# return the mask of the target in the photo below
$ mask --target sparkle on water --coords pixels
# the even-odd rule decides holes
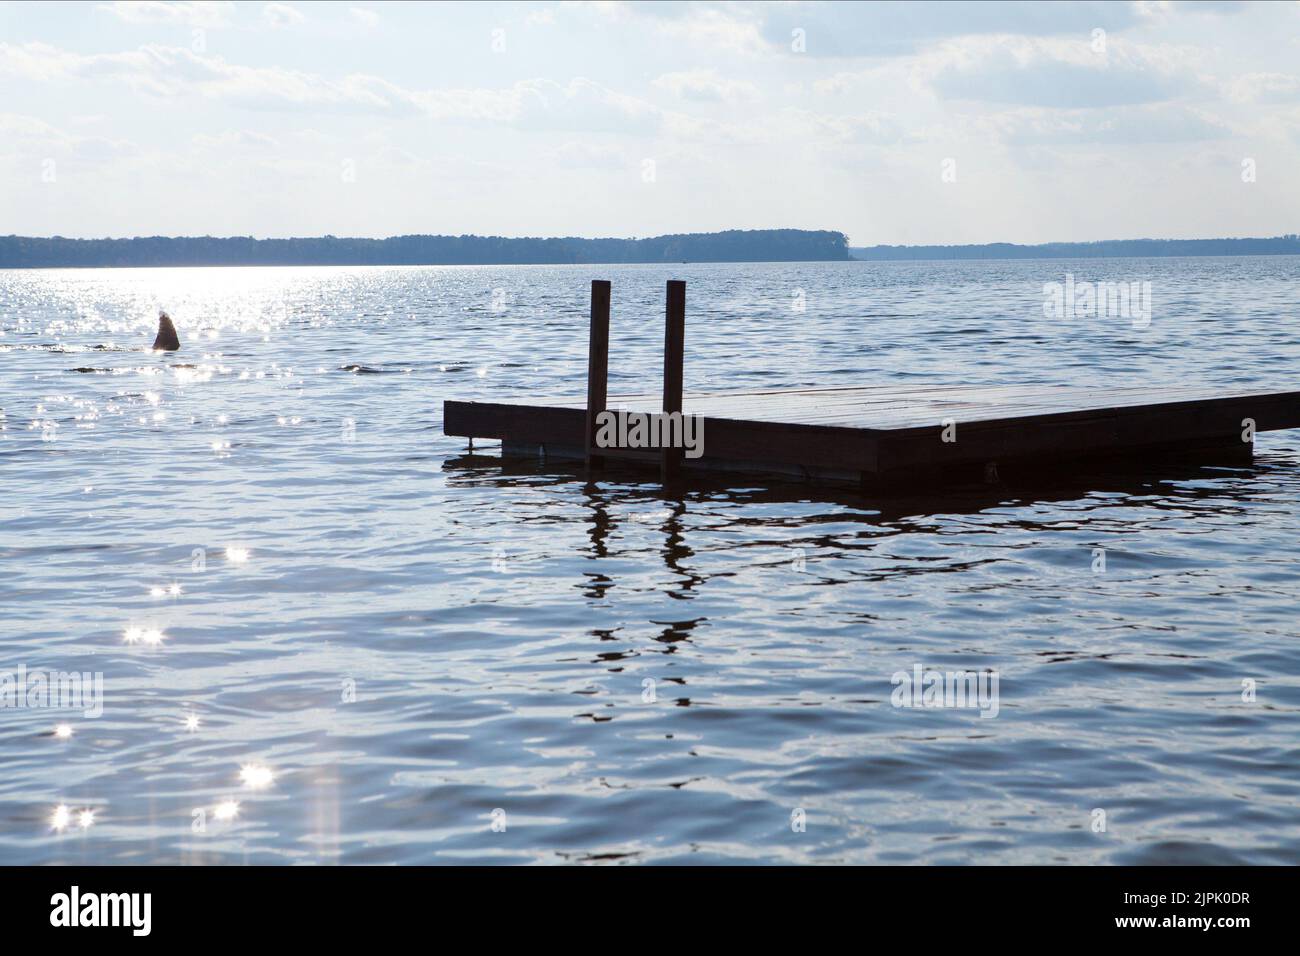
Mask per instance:
[[[143,644],[147,646],[160,646],[165,637],[160,628],[131,625],[127,627],[123,633],[123,641],[128,644]]]
[[[70,739],[73,734],[73,729],[71,725],[63,723],[55,726],[54,733],[57,739],[65,740]]]
[[[239,774],[241,782],[250,789],[262,789],[271,785],[273,781],[273,774],[271,769],[265,765],[255,764],[246,764],[241,767]]]
[[[47,712],[0,707],[0,820],[48,819],[61,832],[101,799],[114,815],[90,840],[32,840],[31,826],[0,827],[0,860],[15,864],[157,862],[430,862],[1292,863],[1300,859],[1300,765],[1290,759],[1300,698],[1300,436],[1261,434],[1255,465],[1135,477],[1092,474],[1040,494],[998,487],[884,501],[742,476],[665,497],[651,474],[611,471],[591,482],[555,461],[501,467],[442,434],[442,400],[584,394],[590,279],[612,279],[611,396],[660,388],[665,279],[688,280],[685,384],[691,390],[880,386],[1060,384],[1093,388],[1191,383],[1239,391],[1294,383],[1300,259],[1235,259],[445,268],[0,270],[0,454],[13,478],[0,501],[5,588],[0,636],[10,658],[105,677],[107,702],[91,748],[51,745]],[[995,668],[1002,674],[1000,715],[890,707],[890,675],[919,663],[947,670]],[[1076,281],[1152,281],[1152,321],[1043,317],[1043,284]],[[241,784],[258,817],[234,842],[194,835],[190,813]],[[160,306],[175,319],[183,350],[149,353]],[[257,757],[275,785],[258,793],[234,767]],[[194,709],[213,732],[158,734]],[[183,582],[183,600],[162,602],[150,587]],[[510,813],[507,831],[484,825],[484,807]],[[1107,831],[1092,831],[1092,808],[1107,809]],[[1092,573],[1093,549],[1106,550],[1106,572]],[[806,811],[806,831],[791,830],[793,809]],[[339,700],[345,678],[361,691]]]
[[[232,800],[226,800],[217,804],[214,808],[213,815],[216,820],[222,822],[227,822],[233,820],[238,816],[240,808],[239,802]]]

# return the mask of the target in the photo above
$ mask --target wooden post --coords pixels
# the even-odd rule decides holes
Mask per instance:
[[[686,283],[681,280],[668,280],[667,285],[663,388],[663,413],[678,413],[682,412],[685,315],[685,295]],[[683,449],[679,447],[665,447],[662,452],[661,480],[665,483],[672,481],[680,473]]]
[[[597,426],[597,415],[606,410],[607,394],[611,283],[606,280],[592,280],[591,289],[586,432],[586,464],[591,467],[598,467],[604,464],[604,458],[594,451]]]

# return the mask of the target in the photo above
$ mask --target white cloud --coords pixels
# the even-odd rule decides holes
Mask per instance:
[[[277,148],[279,144],[275,138],[255,131],[245,130],[229,130],[216,135],[196,134],[192,139],[193,144],[202,149],[225,151],[236,149],[261,150]]]
[[[1272,72],[1270,73],[1250,73],[1233,78],[1225,86],[1225,94],[1232,100],[1242,103],[1287,103],[1300,100],[1300,78],[1294,75]]]
[[[37,118],[13,113],[0,113],[0,138],[6,145],[9,158],[21,156],[29,160],[36,158],[50,158],[62,162],[68,160],[101,160],[133,155],[138,151],[138,147],[129,141],[98,136],[83,136],[65,131]]]
[[[872,2],[852,3],[796,2],[765,5],[759,9],[762,15],[761,34],[767,45],[789,53],[793,30],[803,30],[806,57],[906,56],[949,37],[994,35],[1053,36],[1088,36],[1095,27],[1115,31],[1138,24],[1143,16],[1135,4],[1092,0],[1047,3],[971,2],[967,0],[931,0],[927,2]]]
[[[362,27],[369,29],[375,28],[378,24],[380,19],[379,15],[376,11],[364,8],[350,7],[349,13],[353,19],[357,21]]]
[[[1014,111],[985,119],[986,133],[996,133],[1002,141],[1010,145],[1065,145],[1103,149],[1112,145],[1146,145],[1208,141],[1229,137],[1233,132],[1229,125],[1205,111],[1176,104],[1155,104],[1121,107],[1109,110],[1045,110],[1032,108]]]
[[[313,74],[273,67],[251,67],[229,63],[219,56],[204,56],[184,48],[148,45],[133,51],[109,54],[77,54],[38,42],[18,46],[0,42],[0,72],[42,81],[117,80],[134,89],[159,96],[177,96],[190,93],[259,108],[312,108],[378,112],[416,112],[408,94],[378,78],[355,74],[334,82]]]
[[[160,0],[117,0],[117,2],[97,5],[96,10],[112,14],[124,22],[136,24],[173,24],[207,28],[226,26],[235,9],[234,2],[164,2]]]
[[[620,94],[590,80],[580,77],[563,84],[544,79],[523,80],[505,88],[410,90],[377,76],[356,74],[333,80],[316,74],[276,67],[250,67],[177,47],[145,46],[137,50],[111,54],[78,54],[40,43],[14,45],[0,42],[0,72],[41,81],[116,80],[135,90],[164,97],[195,95],[253,109],[367,113],[379,115],[424,115],[434,119],[493,122],[534,129],[612,130],[653,129],[662,120],[662,112],[643,100]]]
[[[705,102],[734,102],[758,99],[759,89],[751,82],[723,78],[714,69],[698,69],[663,74],[654,80],[652,85],[681,99]]]
[[[872,112],[853,114],[829,114],[800,110],[787,110],[785,114],[792,130],[797,135],[809,141],[824,142],[829,140],[844,143],[859,143],[881,145],[897,142],[903,136],[902,127],[894,116],[881,112]]]
[[[687,4],[684,15],[677,17],[664,16],[655,20],[659,31],[672,39],[684,41],[719,52],[747,55],[757,54],[765,49],[758,25],[753,19],[735,15],[726,10]],[[651,4],[649,9],[658,9],[658,4]]]
[[[508,122],[523,128],[569,130],[608,131],[652,130],[660,124],[664,113],[643,100],[615,92],[591,80],[579,77],[563,84],[544,79],[523,81],[501,91],[450,91],[438,95],[444,109],[450,104],[458,108],[467,103],[480,103],[485,94],[493,101],[492,109],[483,117]]]
[[[527,22],[550,24],[558,22],[557,13],[571,18],[596,17],[604,28],[634,31],[648,31],[658,38],[678,46],[686,45],[718,54],[754,55],[766,51],[767,45],[759,31],[761,19],[740,4],[699,2],[685,3],[646,2],[633,3],[610,0],[563,0],[557,6],[535,10],[527,17]]]
[[[635,164],[633,158],[622,148],[609,144],[586,142],[568,141],[549,151],[547,155],[548,159],[559,167],[571,169],[632,169]]]
[[[1194,70],[1196,51],[1130,44],[1111,37],[1101,53],[1094,51],[1085,34],[1073,40],[1001,35],[968,37],[945,41],[916,59],[919,70],[937,94],[948,99],[1069,108],[1120,106],[1169,100],[1191,92],[1203,82]]]
[[[269,3],[262,8],[262,19],[273,28],[288,27],[299,24],[304,21],[305,17],[300,11],[288,5],[280,3]]]
[[[144,47],[138,50],[111,54],[81,55],[39,42],[28,43],[21,46],[0,42],[0,72],[41,82],[75,79],[123,78],[137,86],[161,88],[153,78],[161,61],[152,48]]]
[[[63,144],[72,140],[69,135],[58,130],[50,124],[33,117],[10,113],[0,113],[0,133],[8,144],[23,143]]]

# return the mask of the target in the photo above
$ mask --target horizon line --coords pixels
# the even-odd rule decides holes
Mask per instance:
[[[347,235],[334,234],[258,236],[253,234],[161,234],[70,236],[62,234],[36,235],[12,233],[0,235],[0,240],[20,240],[90,242],[119,242],[160,239],[169,240],[247,240],[255,242],[272,242],[320,240],[382,242],[398,239],[430,238],[447,239],[488,239],[524,242],[560,242],[572,240],[591,242],[640,242],[683,237],[707,237],[731,234],[790,233],[844,235],[850,249],[970,248],[1007,246],[1031,249],[1065,245],[1097,245],[1106,243],[1157,242],[1266,241],[1296,239],[1300,233],[1284,233],[1268,236],[1254,235],[1109,237],[1102,239],[1057,239],[1035,242],[1000,239],[971,242],[894,242],[856,243],[841,229],[782,227],[764,227],[749,229],[734,228],[691,232],[671,232],[645,236],[597,236],[567,235],[559,236],[421,232],[392,234],[383,236]]]

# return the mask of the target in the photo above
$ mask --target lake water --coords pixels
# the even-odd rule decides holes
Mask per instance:
[[[665,278],[687,279],[687,390],[887,383],[1215,384],[1231,390],[1294,386],[1300,363],[1300,259],[1247,258],[954,263],[0,271],[0,670],[102,673],[102,716],[35,706],[0,708],[0,863],[860,862],[873,863],[1300,863],[1300,434],[1262,434],[1253,466],[1150,475],[1089,474],[1030,494],[981,486],[938,497],[876,500],[742,476],[671,499],[649,475],[617,473],[591,485],[556,464],[497,468],[440,433],[443,399],[584,392],[588,280],[613,280],[612,392],[659,388]],[[892,674],[916,668],[998,673],[997,710],[892,707]],[[1151,282],[1151,319],[1044,317],[1044,284],[1088,280]],[[148,353],[160,305],[173,315],[185,347],[173,356]]]

